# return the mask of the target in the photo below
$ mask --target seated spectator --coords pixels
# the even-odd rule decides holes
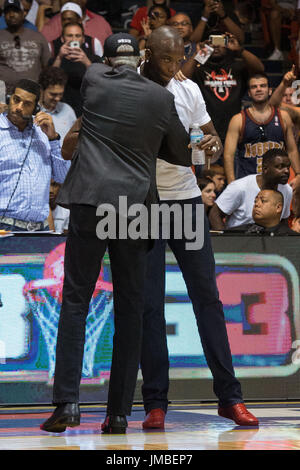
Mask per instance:
[[[184,41],[184,49],[185,51],[184,62],[191,58],[195,54],[196,50],[196,42],[191,41],[191,37],[193,30],[192,22],[190,17],[184,13],[177,13],[171,17],[168,23],[171,26],[175,27]]]
[[[224,168],[222,166],[215,164],[214,164],[210,166],[210,169],[206,169],[202,170],[202,176],[210,179],[214,182],[215,186],[215,191],[217,196],[222,192],[225,186],[226,180]]]
[[[299,233],[300,235],[300,216],[298,217],[294,217],[291,222],[290,228],[295,232]]]
[[[21,5],[23,8],[24,16],[24,20],[23,24],[24,28],[28,28],[34,30],[34,31],[38,31],[38,28],[31,22],[26,18],[26,16],[29,11],[32,0],[19,0],[21,1]],[[2,15],[0,18],[0,29],[6,29],[7,27],[5,16]]]
[[[208,214],[216,199],[216,188],[215,184],[211,179],[203,177],[197,179],[197,183],[201,191],[201,197],[205,208],[205,212]]]
[[[205,64],[201,65],[195,60],[196,53],[188,61],[183,64],[181,70],[185,76],[193,80],[199,86],[206,104],[208,113],[211,117],[217,132],[224,144],[227,128],[230,120],[233,115],[240,112],[242,105],[242,99],[247,89],[247,83],[248,77],[254,73],[264,71],[264,64],[253,54],[242,47],[234,36],[229,36],[228,43],[223,46],[213,46],[214,51]]]
[[[7,114],[0,114],[0,153],[6,157],[0,160],[0,229],[16,231],[26,230],[31,231],[47,229],[48,225],[47,219],[49,212],[49,191],[51,178],[60,183],[63,182],[71,164],[62,158],[59,138],[50,115],[42,111],[38,111],[37,107],[40,96],[40,86],[31,80],[23,79],[17,83],[9,102]]]
[[[255,198],[259,192],[264,189],[275,189],[281,192],[284,197],[284,207],[282,213],[282,218],[288,219],[290,212],[290,208],[292,197],[292,189],[288,183],[290,167],[290,161],[286,151],[279,149],[270,149],[263,155],[262,170],[262,174],[250,175],[236,180],[229,184],[218,198],[210,212],[209,217],[212,229],[219,230],[226,228],[230,228],[249,223],[253,223],[252,210]]]
[[[150,35],[152,31],[164,25],[166,25],[171,16],[169,8],[164,5],[157,6],[153,5],[155,6],[150,7],[146,20],[142,20],[142,24],[144,32],[144,36],[139,38],[139,46],[141,50],[145,49],[146,42]]]
[[[49,227],[55,231],[55,232],[63,234],[67,234],[69,222],[69,217],[70,213],[69,209],[64,208],[56,204],[56,201],[61,185],[53,180],[51,180],[50,188],[49,201],[50,208],[51,212],[51,216],[49,219]]]
[[[281,32],[282,22],[284,19],[290,21],[295,18],[296,10],[297,0],[269,0],[270,7],[271,9],[269,15],[269,26],[271,38],[274,45],[274,49],[272,54],[268,58],[268,60],[283,60],[284,58],[283,54],[281,50]]]
[[[69,104],[74,110],[77,117],[81,116],[82,110],[82,105],[80,91],[81,83],[84,75],[87,69],[92,63],[101,61],[100,57],[93,54],[86,46],[84,40],[84,34],[83,25],[76,23],[67,23],[63,28],[62,35],[63,43],[55,59],[50,59],[49,64],[64,70],[68,77],[68,80],[65,88],[65,92],[63,97],[63,101]],[[71,41],[78,41],[81,47],[70,47]]]
[[[66,2],[63,6],[61,10],[61,18],[62,28],[67,24],[71,23],[75,23],[82,24],[82,11],[79,5],[75,3],[71,2]],[[84,37],[84,41],[85,47],[90,49],[95,55],[102,57],[103,53],[103,48],[101,42],[97,38],[93,38],[85,34]],[[63,38],[61,34],[59,37],[49,43],[52,52],[52,56],[56,57],[63,42]]]
[[[224,147],[224,166],[227,180],[230,184],[236,178],[240,178],[248,175],[261,173],[261,168],[263,155],[269,148],[286,148],[294,171],[300,173],[300,164],[298,151],[293,133],[293,125],[288,113],[273,106],[270,102],[270,90],[268,77],[265,73],[261,72],[255,74],[248,79],[248,93],[251,100],[251,105],[236,115],[232,117],[229,124]]]
[[[100,15],[90,12],[86,7],[87,0],[79,0],[75,2],[80,5],[83,15],[82,22],[85,34],[94,38],[98,38],[102,45],[103,46],[106,38],[112,34],[112,30],[108,22]],[[61,13],[58,13],[43,27],[41,31],[49,43],[61,35],[62,28],[61,17]],[[65,2],[64,0],[60,0],[62,6]]]
[[[277,235],[295,235],[295,232],[291,230],[285,220],[281,219],[281,217],[284,205],[284,198],[281,192],[277,190],[268,190],[270,189],[260,191],[255,198],[254,204],[252,212],[252,216],[254,223],[245,224],[232,229],[234,231],[240,231],[246,234],[267,234],[272,236]]]
[[[41,109],[52,116],[53,122],[56,130],[60,136],[60,143],[62,144],[65,136],[76,120],[76,114],[70,105],[61,101],[63,97],[68,77],[62,69],[50,66],[45,68],[41,74],[39,79],[39,83],[41,87],[41,94],[40,103]]]
[[[1,79],[5,81],[6,85],[7,93],[10,94],[17,81],[22,78],[28,78],[37,81],[41,71],[47,64],[50,57],[50,53],[48,44],[44,37],[38,32],[24,27],[24,12],[22,4],[19,0],[5,0],[4,7],[4,12],[7,28],[0,31],[0,73]]]
[[[129,34],[133,35],[134,37],[139,38],[140,36],[144,36],[144,32],[143,25],[147,19],[148,15],[148,11],[150,7],[164,5],[168,7],[170,6],[170,0],[147,0],[147,6],[141,7],[137,10],[131,22],[129,30]],[[175,14],[175,9],[170,8],[171,17]]]
[[[198,24],[195,28],[191,36],[191,40],[197,42],[207,40],[210,34],[216,34],[212,31],[219,30],[221,34],[230,33],[236,37],[240,44],[244,44],[244,32],[239,23],[238,17],[233,13],[228,15],[221,0],[204,0],[204,7],[201,18]]]

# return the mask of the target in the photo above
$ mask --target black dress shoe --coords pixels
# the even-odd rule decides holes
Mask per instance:
[[[101,429],[103,433],[118,434],[122,434],[126,433],[126,429],[128,425],[126,417],[123,415],[107,415],[105,421],[101,424]]]
[[[80,409],[78,403],[64,403],[66,404],[61,404],[57,406],[50,418],[46,420],[43,424],[40,425],[40,429],[45,431],[58,433],[66,431],[66,427],[74,427],[80,425]]]

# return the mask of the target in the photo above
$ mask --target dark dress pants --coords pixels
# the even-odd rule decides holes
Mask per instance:
[[[96,235],[96,226],[99,219],[96,215],[96,208],[91,206],[73,205],[70,212],[69,232],[66,243],[65,258],[65,273],[63,291],[63,297],[58,329],[56,352],[56,363],[53,394],[53,404],[70,402],[74,403],[79,402],[79,389],[81,377],[85,338],[85,328],[89,305],[100,271],[102,260],[107,247],[109,253],[113,285],[115,330],[113,344],[113,353],[108,398],[107,413],[117,415],[130,415],[136,382],[141,350],[142,320],[144,304],[144,285],[146,258],[149,240],[100,240]]]
[[[171,234],[170,239],[157,241],[152,251],[148,253],[147,271],[145,289],[145,305],[143,321],[143,334],[141,364],[143,379],[142,391],[145,410],[147,414],[151,409],[160,408],[167,411],[169,380],[169,365],[164,311],[165,293],[165,252],[167,243],[174,254],[180,269],[183,275],[189,296],[192,302],[200,338],[207,363],[213,375],[213,389],[219,401],[220,406],[229,406],[243,401],[240,383],[234,376],[231,353],[229,345],[222,303],[220,302],[216,284],[215,263],[210,238],[208,221],[205,214],[204,225],[204,246],[198,250],[188,250],[185,245],[188,240],[184,238],[176,239],[172,235],[174,227],[174,219],[171,223]],[[170,205],[176,203],[193,205],[193,223],[196,215],[196,204],[202,203],[201,197],[183,201],[162,201]]]

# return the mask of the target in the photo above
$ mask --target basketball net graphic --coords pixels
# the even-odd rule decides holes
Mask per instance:
[[[31,310],[39,325],[46,344],[49,360],[49,379],[53,378],[55,367],[55,358],[57,331],[61,305],[64,272],[63,270],[65,243],[62,243],[49,253],[45,261],[44,272],[43,271],[44,278],[40,280],[30,281],[25,284],[23,292]],[[101,272],[92,297],[86,322],[86,331],[83,362],[82,374],[87,377],[92,377],[95,352],[99,338],[106,322],[113,311],[113,297],[112,284],[102,280],[102,272]]]

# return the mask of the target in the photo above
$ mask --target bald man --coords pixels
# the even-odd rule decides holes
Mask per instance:
[[[282,220],[281,216],[284,204],[284,196],[279,190],[264,189],[259,192],[255,198],[252,215],[254,223],[242,225],[233,229],[233,231],[244,232],[247,234],[253,233],[273,235],[295,235],[294,231],[290,229],[286,221]]]
[[[219,299],[216,283],[214,258],[209,233],[208,222],[203,210],[202,226],[204,233],[204,243],[201,249],[187,249],[187,240],[184,236],[180,239],[175,237],[177,226],[171,219],[169,225],[171,237],[158,240],[148,257],[145,296],[145,307],[143,321],[143,336],[141,366],[143,377],[142,391],[146,416],[143,425],[143,429],[163,428],[168,405],[169,371],[168,351],[166,337],[166,325],[164,313],[165,287],[165,252],[167,243],[174,254],[183,275],[192,304],[205,356],[213,377],[213,387],[219,401],[218,412],[220,416],[231,419],[237,424],[248,426],[258,426],[258,421],[246,408],[243,401],[240,383],[234,375],[222,304]],[[206,110],[205,102],[198,86],[190,80],[178,81],[173,78],[179,70],[184,53],[184,45],[183,40],[174,27],[164,26],[152,32],[147,44],[145,55],[146,60],[142,73],[148,78],[162,85],[174,95],[176,110],[187,132],[193,123],[199,123],[205,136],[202,142],[208,156],[217,159],[222,151],[221,141]],[[157,186],[161,202],[171,207],[175,203],[180,205],[183,209],[189,204],[192,209],[192,225],[196,226],[199,208],[202,204],[201,195],[195,176],[190,168],[180,169],[177,165],[166,164],[158,158],[157,165]]]

